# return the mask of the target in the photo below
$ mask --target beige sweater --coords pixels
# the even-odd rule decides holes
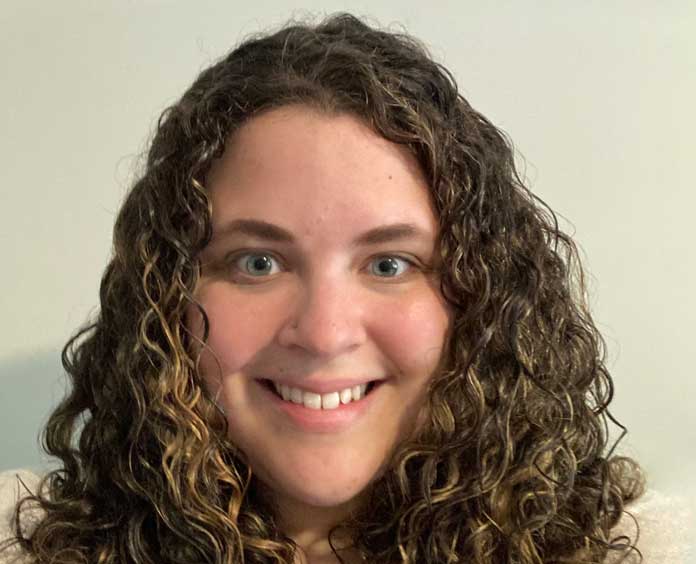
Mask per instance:
[[[685,498],[665,495],[649,489],[642,498],[626,507],[640,523],[640,537],[635,544],[644,556],[643,564],[696,564],[696,552],[693,547],[696,542],[696,525],[690,506]],[[35,492],[40,477],[29,470],[20,469],[0,472],[0,541],[10,538],[10,521],[14,507],[20,496],[24,497],[27,493],[15,475],[19,474],[30,489]],[[623,519],[613,531],[612,539],[624,533],[634,542],[636,536],[636,526],[634,521],[625,513]],[[0,553],[0,564],[30,564],[29,560],[21,554],[16,546],[10,550]],[[612,564],[618,561],[617,553],[612,552],[605,564]],[[632,557],[626,562],[638,562],[637,557]]]

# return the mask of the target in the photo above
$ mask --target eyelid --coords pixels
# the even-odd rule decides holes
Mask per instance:
[[[224,260],[225,263],[233,264],[240,258],[247,255],[267,255],[271,257],[275,260],[285,268],[285,261],[278,256],[275,252],[263,249],[244,249],[235,251],[227,255]]]
[[[230,276],[235,283],[239,283],[240,277],[243,284],[250,283],[248,284],[261,283],[273,279],[278,274],[285,270],[284,262],[273,252],[264,250],[248,249],[246,250],[240,250],[232,252],[225,256],[222,263],[224,271]],[[269,275],[255,276],[249,274],[244,271],[243,267],[237,267],[237,263],[243,258],[251,255],[269,256],[280,265],[280,272]]]
[[[241,249],[228,254],[225,258],[223,263],[233,266],[238,259],[246,255],[267,255],[271,257],[279,263],[285,269],[285,261],[278,256],[275,252],[264,249]],[[409,264],[410,267],[414,267],[420,269],[425,268],[418,260],[413,257],[404,255],[397,253],[382,252],[371,256],[371,260],[377,258],[386,257],[399,259]],[[411,268],[407,272],[398,276],[390,277],[382,277],[376,276],[376,278],[380,278],[386,281],[393,280],[400,280],[406,277]],[[269,276],[260,276],[256,277],[241,272],[241,275],[249,279],[260,281],[270,278]]]

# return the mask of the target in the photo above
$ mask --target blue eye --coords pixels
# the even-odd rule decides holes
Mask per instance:
[[[254,275],[254,270],[258,269],[262,275],[267,274],[274,274],[267,269],[271,268],[272,262],[270,262],[275,260],[271,255],[263,253],[248,253],[239,257],[243,259],[245,258],[243,272],[248,273],[250,272],[246,270],[247,266],[250,270],[252,275]]]
[[[246,253],[233,256],[230,260],[235,271],[256,278],[262,278],[268,275],[278,274],[279,269],[273,270],[273,263],[279,262],[272,254],[264,252],[256,252],[254,253]],[[396,278],[401,276],[406,270],[415,265],[415,262],[404,257],[396,255],[382,255],[377,257],[372,261],[371,265],[377,265],[377,269],[370,268],[370,272],[381,278]],[[407,267],[402,266],[400,271],[399,262],[405,263]]]
[[[410,267],[414,264],[410,261],[402,257],[389,255],[380,256],[374,264],[380,265],[378,269],[379,273],[387,273],[385,274],[393,273],[398,270],[398,260],[407,263]],[[393,277],[392,275],[387,277]]]

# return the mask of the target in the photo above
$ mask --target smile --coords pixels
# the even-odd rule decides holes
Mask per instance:
[[[304,407],[317,410],[321,409],[326,410],[337,409],[340,405],[344,405],[360,400],[368,394],[372,389],[376,382],[369,382],[351,387],[338,391],[330,392],[322,394],[312,392],[266,380],[266,385],[271,385],[274,392],[285,401],[303,405]]]
[[[280,393],[276,390],[273,382],[269,380],[256,380],[260,390],[265,397],[273,414],[298,431],[320,433],[335,433],[347,430],[366,418],[379,402],[384,387],[385,379],[357,386],[358,388],[365,387],[364,394],[357,399],[353,399],[353,388],[351,388],[351,399],[346,404],[340,401],[340,392],[333,392],[325,394],[317,394],[293,388],[302,394],[302,403],[295,402],[292,398],[292,388],[289,388],[291,395],[287,400],[282,397],[282,387]],[[317,407],[318,402],[323,402],[325,396],[329,396],[327,406],[337,402],[337,407]],[[306,400],[310,405],[305,405]]]

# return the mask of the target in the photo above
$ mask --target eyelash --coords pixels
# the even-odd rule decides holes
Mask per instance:
[[[240,258],[251,256],[267,256],[279,263],[283,263],[273,252],[263,251],[245,251],[231,254],[225,261],[230,268],[235,267]],[[420,268],[417,262],[407,257],[396,254],[381,254],[374,257],[380,259],[389,258],[393,258],[401,260],[405,262],[410,266],[407,272],[400,275],[382,277],[377,275],[377,277],[387,280],[400,279],[407,275],[411,268],[411,267]],[[248,279],[264,281],[263,280],[270,277],[265,275],[257,276],[248,275],[242,272],[242,276]]]

